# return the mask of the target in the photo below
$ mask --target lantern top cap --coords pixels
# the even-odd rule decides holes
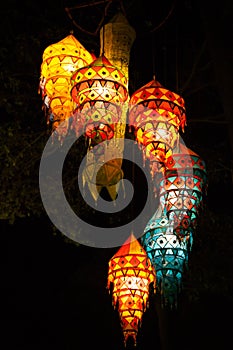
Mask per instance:
[[[124,23],[128,24],[128,20],[127,19],[123,14],[121,11],[117,11],[119,12],[115,14],[109,22],[110,23]]]
[[[185,109],[185,103],[183,98],[178,94],[166,88],[154,77],[153,79],[146,84],[141,87],[134,92],[131,96],[131,101],[133,101],[135,96],[139,94],[146,93],[146,91],[151,91],[149,90],[154,89],[154,93],[155,91],[159,91],[163,94],[161,95],[168,95],[170,100],[170,98],[169,93],[172,97],[172,101],[182,108]],[[154,97],[154,94],[149,94],[152,96],[150,97],[151,99],[153,95]]]
[[[123,86],[126,91],[125,93],[127,94],[127,79],[122,71],[120,70],[109,61],[104,54],[103,54],[98,57],[94,59],[91,63],[79,69],[73,74],[72,79],[73,84],[80,83],[87,80],[87,79],[86,75],[88,71],[92,71],[92,78],[90,79],[101,79],[103,78],[103,74],[101,72],[103,68],[107,73],[105,79],[107,80],[116,81]],[[117,74],[113,74],[114,71]]]
[[[91,62],[93,59],[92,55],[85,48],[75,37],[72,33],[67,36],[61,40],[48,46],[44,51],[43,54],[43,60],[45,60],[49,58],[63,54],[74,56],[76,56],[81,52],[79,51],[85,52],[85,57],[86,55],[87,62]]]
[[[128,238],[125,242],[119,249],[116,253],[113,258],[115,258],[121,256],[125,256],[130,254],[145,255],[146,255],[146,253],[144,249],[134,235],[132,231],[130,235]]]

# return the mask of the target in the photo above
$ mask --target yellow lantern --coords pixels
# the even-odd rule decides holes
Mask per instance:
[[[73,114],[75,108],[75,104],[70,93],[71,86],[70,81],[71,77],[76,70],[92,62],[94,58],[74,36],[71,34],[60,41],[47,47],[44,51],[43,56],[43,61],[41,65],[41,75],[40,79],[39,92],[41,92],[43,100],[43,110],[44,108],[48,124],[52,124],[52,131],[56,131],[58,138],[62,140],[67,135],[69,124],[69,119]]]
[[[130,236],[126,241],[109,261],[108,280],[107,288],[110,289],[113,284],[112,293],[113,306],[118,309],[124,336],[124,342],[126,346],[128,338],[132,338],[135,346],[136,344],[137,335],[142,319],[143,315],[148,305],[148,300],[150,289],[150,285],[153,284],[153,291],[155,292],[156,277],[154,268],[151,263],[144,249],[135,237],[132,232]]]

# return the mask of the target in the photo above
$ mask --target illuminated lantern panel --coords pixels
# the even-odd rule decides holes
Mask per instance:
[[[123,73],[110,63],[105,56],[101,56],[91,63],[91,64],[76,71],[71,80],[72,87],[71,92],[73,100],[76,102],[78,108],[83,105],[87,102],[102,101],[118,104],[126,101],[128,97],[127,81]]]
[[[137,141],[144,148],[144,157],[154,162],[163,163],[170,156],[178,138],[180,128],[184,129],[186,119],[184,101],[179,95],[166,89],[157,81],[153,79],[153,80],[132,94],[129,102],[130,106],[129,111],[129,123],[134,130],[135,137]],[[151,166],[152,173],[155,166]]]
[[[87,108],[83,109],[80,111],[75,111],[74,114],[73,121],[71,125],[71,129],[74,129],[77,137],[83,134],[86,138],[91,140],[91,144],[94,145],[103,141],[108,140],[114,137],[114,130],[117,123],[118,123],[121,116],[121,107],[113,104],[99,101],[97,101],[94,106]]]
[[[106,187],[109,194],[112,199],[116,198],[118,187],[118,181],[124,176],[121,169],[123,154],[123,148],[122,143],[118,142],[119,138],[124,138],[126,121],[126,112],[124,104],[128,99],[127,81],[123,73],[110,63],[110,61],[103,55],[93,61],[91,64],[81,68],[74,73],[71,80],[72,87],[71,92],[72,97],[76,104],[73,120],[71,127],[75,130],[76,135],[83,133],[89,141],[89,147],[88,151],[93,153],[87,159],[86,168],[83,173],[83,183],[87,183],[94,199],[97,200],[98,195],[103,187]],[[102,148],[103,152],[92,150],[94,146],[101,144],[102,141],[115,140]],[[107,153],[112,153],[113,161],[105,162]],[[101,163],[101,170],[97,171],[96,170]]]
[[[133,338],[134,345],[136,345],[137,334],[142,321],[143,315],[148,305],[148,300],[150,288],[150,284],[153,283],[153,287],[155,288],[156,277],[154,269],[145,251],[139,242],[131,232],[129,239],[124,243],[113,257],[109,260],[108,281],[107,286],[109,290],[112,285],[112,298],[114,307],[118,309],[126,347],[129,338]]]
[[[73,35],[69,35],[57,43],[48,46],[44,51],[43,56],[43,61],[41,65],[41,74],[39,88],[40,93],[41,91],[43,102],[43,107],[47,119],[47,123],[52,125],[52,131],[56,131],[59,139],[63,139],[67,134],[69,126],[69,118],[73,115],[73,111],[75,107],[74,101],[72,100],[70,92],[71,85],[70,84],[70,78],[76,70],[92,62],[94,58]]]
[[[160,184],[160,202],[166,209],[168,217],[179,225],[181,221],[184,217],[188,217],[191,225],[195,228],[199,211],[202,207],[203,195],[206,191],[206,170],[204,161],[195,153],[183,145],[180,145],[179,153],[175,151],[172,156],[168,158],[165,164],[166,168],[163,179]]]
[[[182,228],[183,232],[179,235],[177,235],[176,228],[171,220],[168,219],[166,212],[161,211],[161,206],[149,221],[145,228],[143,236],[141,238],[141,243],[145,250],[156,272],[157,289],[161,297],[162,306],[177,307],[177,299],[182,287],[182,280],[184,272],[188,266],[188,255],[191,249],[193,240],[193,234],[192,229],[188,228],[186,229]]]

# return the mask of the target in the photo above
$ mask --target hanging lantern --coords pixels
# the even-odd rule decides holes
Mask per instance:
[[[71,34],[60,41],[47,47],[43,53],[43,61],[41,65],[41,75],[39,88],[42,95],[44,105],[43,106],[47,119],[47,123],[52,125],[52,131],[56,131],[58,138],[62,140],[67,135],[69,124],[69,119],[73,114],[75,108],[75,104],[71,97],[70,90],[71,86],[70,81],[71,77],[76,70],[92,62],[94,58],[74,36]]]
[[[132,94],[129,102],[130,106],[129,115],[129,124],[133,127],[136,140],[139,145],[143,146],[143,150],[144,158],[149,160],[153,178],[155,171],[159,170],[158,163],[163,165],[167,157],[171,155],[179,135],[179,129],[184,130],[186,119],[184,101],[182,97],[175,93],[170,91],[162,86],[159,82],[154,79],[142,87]],[[156,166],[152,163],[157,162]]]
[[[165,164],[166,168],[163,179],[160,184],[160,201],[166,209],[168,217],[179,227],[182,222],[183,218],[188,217],[191,225],[195,228],[196,226],[198,214],[203,202],[203,196],[206,192],[206,183],[207,179],[205,162],[194,152],[183,145],[181,143],[178,149],[174,151],[172,155],[167,159]]]
[[[148,300],[150,288],[150,284],[153,283],[153,287],[155,292],[155,281],[156,283],[155,271],[148,258],[145,251],[133,234],[132,232],[129,239],[124,243],[113,257],[109,260],[108,281],[107,288],[109,289],[113,284],[112,293],[113,306],[118,309],[124,336],[125,347],[129,338],[132,338],[135,346],[138,331],[141,323],[143,314],[148,306]]]
[[[123,146],[122,142],[118,142],[119,138],[124,138],[126,119],[126,112],[124,104],[128,98],[127,80],[121,71],[111,64],[105,56],[100,56],[89,65],[81,68],[74,73],[71,80],[72,86],[71,93],[72,97],[76,104],[76,107],[72,124],[72,128],[78,133],[82,132],[89,141],[89,152],[97,144],[107,140],[114,139],[114,142],[104,146],[99,156],[96,153],[87,158],[87,163],[83,175],[83,182],[87,183],[95,201],[97,193],[93,190],[93,186],[97,186],[99,194],[103,187],[106,187],[112,199],[116,199],[117,189],[117,182],[123,177],[122,168]],[[105,162],[105,152],[112,153],[114,161],[109,162]],[[94,168],[99,167],[100,163],[103,169],[97,172],[97,177]]]
[[[156,271],[157,285],[161,295],[163,304],[168,305],[172,307],[177,305],[177,298],[180,292],[182,283],[182,277],[185,269],[187,269],[188,256],[192,246],[193,240],[193,234],[196,227],[198,214],[202,204],[202,199],[206,189],[206,173],[205,164],[201,158],[195,153],[180,143],[171,156],[166,159],[164,176],[160,183],[159,195],[160,199],[159,208],[148,223],[141,238],[141,242],[147,253]]]
[[[127,80],[127,85],[129,78],[129,69],[130,51],[136,36],[135,30],[129,24],[125,16],[119,11],[110,21],[101,28],[100,33],[100,51],[101,55],[105,55],[112,63],[115,66],[121,71],[122,71]]]
[[[177,308],[177,300],[182,287],[183,274],[188,269],[188,258],[192,247],[193,239],[193,230],[190,226],[184,227],[177,233],[175,224],[169,219],[166,212],[161,205],[149,221],[145,228],[143,236],[141,238],[141,243],[145,250],[151,262],[155,269],[156,273],[157,289],[160,294],[162,306],[173,308]]]

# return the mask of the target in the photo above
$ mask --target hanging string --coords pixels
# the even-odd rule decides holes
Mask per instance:
[[[105,56],[105,30],[106,14],[106,10],[105,1],[107,0],[104,0],[104,7],[103,22],[103,30],[102,45],[102,56]]]
[[[175,60],[176,70],[176,90],[178,93],[179,89],[179,71],[178,66],[179,68],[178,63],[178,25],[176,22],[176,29],[175,27],[176,33],[176,56]]]
[[[155,67],[155,35],[153,31],[152,38],[152,66],[153,80],[156,80]]]

